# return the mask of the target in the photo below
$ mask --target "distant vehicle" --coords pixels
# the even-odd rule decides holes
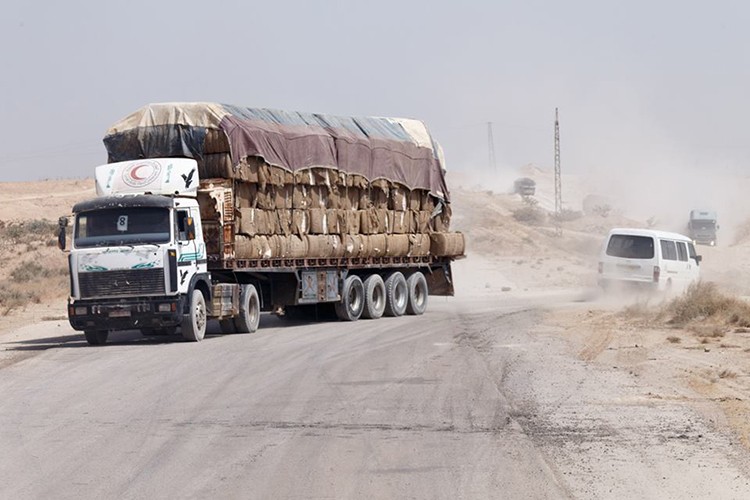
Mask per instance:
[[[638,286],[653,290],[681,292],[700,277],[699,267],[702,257],[697,255],[691,238],[681,234],[655,230],[624,228],[610,230],[601,251],[598,268],[598,283],[604,290],[616,284]]]
[[[514,185],[514,192],[523,196],[531,196],[535,195],[535,190],[536,184],[534,180],[527,177],[523,177],[515,180]]]
[[[717,231],[720,227],[717,223],[717,215],[715,211],[699,210],[691,210],[689,215],[688,230],[688,234],[696,244],[706,244],[712,246],[717,245]]]

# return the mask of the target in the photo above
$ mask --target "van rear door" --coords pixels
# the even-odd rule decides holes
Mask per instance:
[[[646,282],[653,280],[653,276],[655,261],[655,249],[654,240],[651,236],[624,234],[611,234],[605,252],[607,258],[603,259],[603,275],[608,278]]]

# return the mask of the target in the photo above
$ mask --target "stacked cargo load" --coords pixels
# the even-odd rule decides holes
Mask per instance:
[[[356,118],[240,107],[210,103],[167,103],[146,106],[114,125],[104,138],[109,163],[142,158],[188,157],[197,160],[200,183],[199,196],[213,199],[201,205],[203,223],[204,233],[215,231],[218,237],[205,240],[221,242],[208,250],[210,260],[226,262],[232,260],[369,258],[388,257],[454,257],[463,255],[465,248],[463,234],[450,231],[451,210],[440,148],[421,121],[397,118]]]

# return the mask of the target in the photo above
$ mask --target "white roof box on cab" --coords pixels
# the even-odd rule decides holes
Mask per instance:
[[[95,171],[97,196],[103,196],[133,194],[146,194],[196,196],[199,179],[196,160],[184,158],[156,158],[154,159],[144,159],[114,163],[98,166]]]

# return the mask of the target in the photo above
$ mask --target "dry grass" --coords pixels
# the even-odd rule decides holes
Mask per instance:
[[[680,343],[681,341],[681,339],[679,337],[675,336],[669,336],[668,338],[667,336],[667,341],[674,344],[676,343]]]
[[[0,271],[0,316],[8,315],[11,311],[25,308],[29,304],[50,300],[64,300],[69,285],[66,256],[56,248],[56,240],[54,235],[57,225],[45,219],[0,224],[0,258],[5,264]]]
[[[720,326],[746,327],[750,326],[750,304],[734,297],[730,297],[719,291],[714,283],[708,282],[699,282],[690,286],[686,292],[666,305],[661,312],[661,316],[669,318],[667,323],[682,326],[686,326],[695,322],[715,325],[712,336],[721,336],[727,329]]]

